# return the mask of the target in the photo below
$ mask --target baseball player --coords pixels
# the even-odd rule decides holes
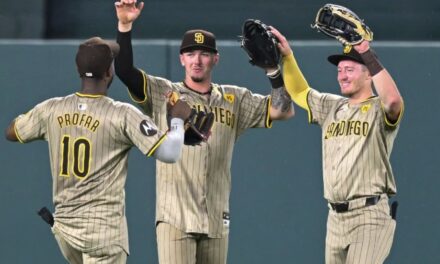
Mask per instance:
[[[320,92],[309,87],[295,60],[286,38],[277,31],[273,30],[280,41],[279,47],[291,55],[285,57],[283,64],[286,88],[294,101],[308,112],[309,122],[321,125],[322,132],[324,198],[328,201],[329,210],[328,214],[325,257],[328,264],[345,263],[383,263],[391,249],[396,223],[390,215],[388,197],[396,194],[396,186],[389,158],[398,129],[403,112],[403,100],[394,81],[388,72],[382,65],[366,40],[354,46],[349,53],[333,55],[328,57],[329,62],[337,66],[337,76],[342,96]]]
[[[65,258],[71,263],[125,263],[129,252],[127,226],[125,214],[125,198],[124,187],[127,174],[127,161],[129,151],[134,145],[147,156],[152,156],[164,162],[175,162],[180,157],[184,138],[184,121],[192,110],[188,104],[178,100],[170,112],[171,117],[170,130],[163,134],[150,119],[130,104],[115,101],[105,95],[113,77],[113,60],[119,50],[119,45],[115,42],[105,41],[97,36],[86,41],[79,46],[76,58],[77,68],[82,81],[80,92],[61,97],[49,99],[37,105],[27,113],[19,116],[12,121],[6,132],[7,139],[24,143],[39,139],[48,141],[53,184],[54,220],[52,231]]]
[[[160,94],[169,91],[173,91],[199,109],[208,109],[216,115],[210,139],[206,142],[194,147],[184,146],[181,160],[173,165],[157,162],[156,215],[156,228],[159,263],[163,264],[190,263],[217,264],[226,263],[230,220],[229,201],[231,186],[231,162],[234,145],[237,139],[246,129],[256,127],[270,127],[272,120],[290,118],[294,114],[291,100],[283,86],[281,74],[270,74],[280,69],[267,69],[268,74],[277,78],[273,83],[282,84],[274,88],[270,97],[254,94],[246,88],[230,85],[220,85],[211,82],[212,70],[219,61],[219,57],[214,34],[202,29],[190,30],[184,34],[180,48],[180,61],[185,70],[185,77],[183,81],[173,82],[163,78],[149,75],[133,66],[131,39],[132,24],[140,14],[144,3],[136,4],[136,1],[124,0],[115,3],[118,20],[118,33],[117,40],[121,47],[121,51],[115,63],[116,74],[128,87],[132,99],[142,107],[144,111],[153,117],[159,128],[164,128],[166,124],[164,101]]]

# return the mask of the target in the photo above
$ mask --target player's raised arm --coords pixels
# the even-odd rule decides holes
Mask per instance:
[[[120,52],[118,56],[115,60],[115,72],[122,82],[127,86],[131,93],[136,99],[143,100],[145,97],[144,89],[145,85],[143,75],[141,71],[134,67],[132,46],[131,39],[131,31],[133,23],[138,17],[143,9],[144,3],[140,2],[138,5],[135,0],[122,0],[115,3],[116,13],[118,20],[118,26],[117,41],[120,46]]]
[[[281,68],[278,64],[276,68],[265,68],[266,74],[270,81],[272,87],[271,92],[271,99],[270,116],[271,120],[284,120],[293,117],[295,113],[294,108],[291,97],[286,90],[286,89]],[[289,51],[280,49],[281,56],[284,58],[290,54]],[[274,29],[273,27],[269,27],[270,31]]]
[[[396,84],[392,77],[389,73],[382,65],[378,59],[374,51],[371,49],[368,41],[364,40],[358,45],[352,46],[360,55],[364,61],[365,65],[368,69],[372,78],[373,83],[374,87],[380,98],[383,104],[384,108],[386,114],[388,119],[393,122],[397,121],[402,111],[403,105],[403,100],[400,94]]]
[[[304,109],[308,109],[306,100],[308,91],[310,90],[309,86],[300,69],[295,59],[291,48],[287,40],[276,28],[272,27],[271,32],[276,36],[279,41],[278,47],[280,51],[283,55],[283,74],[285,87],[290,96],[295,103]]]
[[[280,65],[276,69],[266,69],[266,74],[270,81],[272,86],[271,95],[271,101],[270,116],[272,120],[276,120],[285,119],[293,117],[295,113],[291,97],[286,89],[286,85],[283,79],[283,75]],[[281,54],[283,59],[291,54],[292,52],[289,47],[285,48],[284,46],[278,45],[278,48]],[[275,31],[279,32],[271,25],[269,28],[271,32]],[[283,35],[279,34],[278,37],[283,37],[285,42],[287,42]]]
[[[294,110],[291,98],[290,97],[285,88],[280,66],[281,57],[288,55],[288,51],[279,49],[277,45],[278,40],[271,31],[274,27],[268,26],[259,20],[253,19],[249,19],[244,22],[242,31],[241,42],[241,46],[248,55],[250,59],[250,63],[265,70],[272,87],[271,94],[271,103],[269,112],[271,120],[280,120],[290,118],[294,116]]]
[[[144,5],[143,1],[138,4],[136,0],[123,0],[115,2],[115,4],[116,12],[118,20],[118,30],[121,32],[126,32],[131,31],[133,22],[137,19],[141,12],[144,6]]]

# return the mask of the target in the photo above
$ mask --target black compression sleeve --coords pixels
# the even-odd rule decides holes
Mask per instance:
[[[144,82],[143,73],[133,66],[133,54],[131,40],[131,31],[127,32],[117,32],[117,42],[120,46],[120,50],[118,55],[115,59],[115,70],[116,74],[119,78],[128,88],[131,93],[137,97],[137,99],[143,100],[145,98],[144,89]]]

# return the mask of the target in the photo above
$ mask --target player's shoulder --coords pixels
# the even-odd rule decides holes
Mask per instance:
[[[124,102],[113,99],[114,98],[107,97],[108,102],[112,105],[112,107],[119,109],[123,111],[128,112],[139,114],[142,114],[142,112],[135,106],[129,103]]]
[[[366,106],[370,107],[381,108],[382,104],[381,100],[380,100],[379,96],[372,96],[370,97],[365,99],[358,104],[360,107],[364,107]]]
[[[368,101],[372,101],[371,102],[380,106],[382,103],[382,102],[379,96],[373,96],[369,98]]]
[[[62,101],[71,100],[77,97],[76,96],[73,92],[73,94],[69,94],[64,96],[52,97],[44,101],[51,102],[58,102]]]
[[[163,77],[146,74],[145,75],[146,77],[151,84],[155,84],[155,85],[163,87],[164,86],[171,86],[175,84],[177,84]]]
[[[220,84],[212,83],[213,87],[214,87],[220,91],[225,94],[236,94],[238,95],[243,94],[250,91],[248,88],[230,84]]]
[[[383,105],[381,100],[379,96],[373,96],[369,98],[361,103],[361,106],[365,106],[372,107],[377,111],[383,108]]]
[[[321,92],[313,88],[311,88],[308,94],[308,97],[314,98],[318,98],[329,102],[335,102],[333,103],[339,102],[344,103],[342,102],[348,101],[348,98],[338,94],[331,93],[325,92]]]
[[[39,108],[47,107],[51,107],[58,104],[65,104],[66,101],[71,100],[76,96],[74,94],[70,94],[65,96],[52,97],[40,102],[35,106]]]

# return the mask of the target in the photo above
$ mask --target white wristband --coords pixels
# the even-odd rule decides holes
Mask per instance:
[[[278,66],[276,70],[269,72],[266,73],[266,74],[269,78],[273,78],[280,74],[280,67]]]

